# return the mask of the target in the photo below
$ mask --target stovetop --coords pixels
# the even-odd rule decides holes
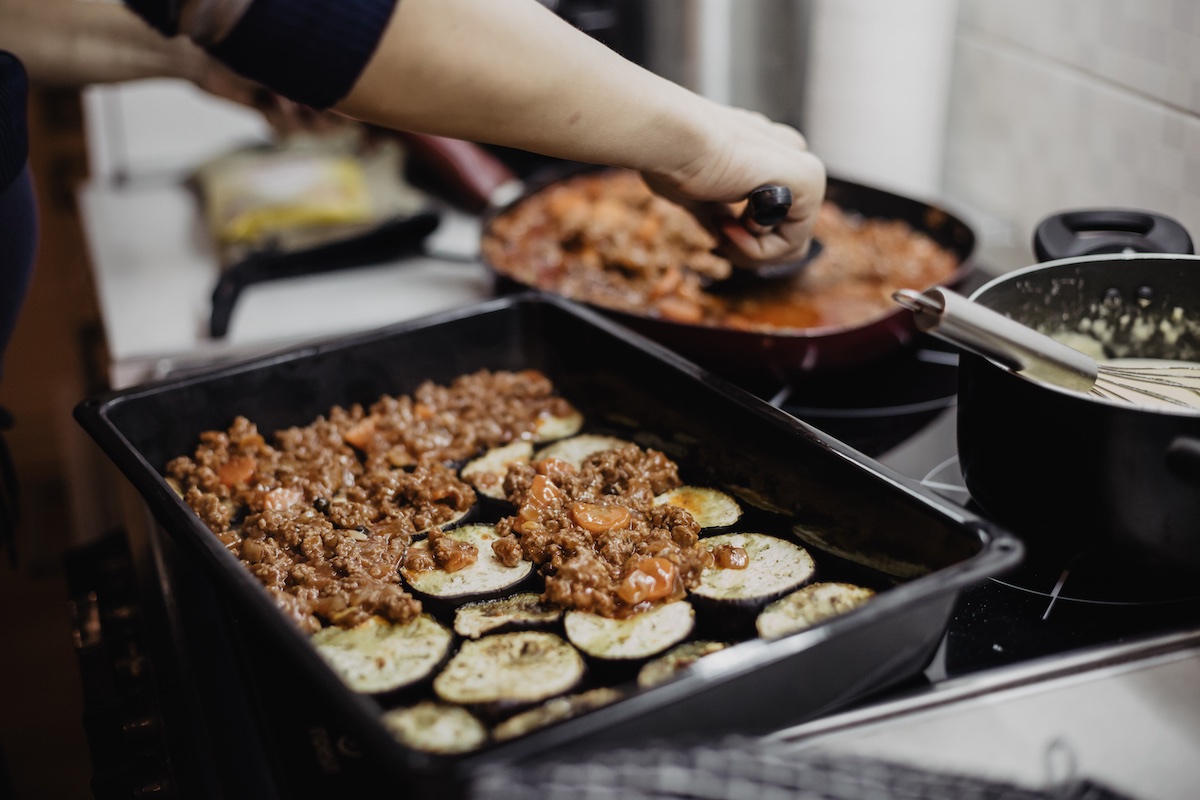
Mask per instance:
[[[1200,588],[1194,582],[1134,563],[1099,546],[1091,552],[1066,551],[1012,529],[1026,546],[1025,559],[1015,570],[964,591],[939,655],[926,677],[932,681],[1101,644],[1117,643],[1161,633],[1200,629]],[[929,337],[866,370],[837,375],[822,375],[788,386],[751,389],[773,405],[862,451],[891,469],[984,517],[990,516],[972,500],[959,468],[956,444],[957,351]]]

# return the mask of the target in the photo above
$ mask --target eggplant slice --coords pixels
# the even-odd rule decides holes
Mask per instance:
[[[684,485],[655,496],[654,505],[672,505],[688,511],[696,522],[703,529],[727,528],[735,524],[742,517],[742,508],[735,498],[722,491],[707,487]]]
[[[439,568],[421,570],[401,569],[401,573],[410,589],[418,596],[445,601],[491,597],[509,591],[529,577],[533,568],[532,563],[522,558],[515,567],[507,567],[497,558],[491,545],[499,538],[492,524],[475,523],[448,530],[445,534],[460,542],[473,545],[477,549],[476,561],[460,569],[449,571]],[[421,554],[429,552],[430,544],[428,539],[412,543],[409,553]]]
[[[486,634],[523,629],[546,628],[560,621],[563,615],[562,608],[542,602],[539,594],[528,591],[492,600],[464,604],[455,611],[454,632],[465,638],[476,639]]]
[[[516,714],[497,725],[491,733],[497,741],[504,741],[516,738],[561,721],[572,718],[622,699],[624,693],[616,688],[608,687],[599,687],[578,694],[554,698],[532,709]]]
[[[661,656],[646,663],[637,675],[637,685],[644,689],[664,683],[680,674],[697,661],[706,656],[726,648],[727,644],[723,642],[707,640],[696,640],[681,644]]]
[[[578,468],[587,457],[596,453],[629,445],[630,441],[613,436],[598,434],[581,434],[562,439],[537,450],[532,457],[535,462],[550,458],[556,458],[567,462]]]
[[[586,654],[597,659],[625,662],[649,658],[663,652],[687,638],[695,628],[695,610],[689,602],[683,600],[663,604],[625,618],[612,618],[577,610],[568,611],[563,620],[568,640]]]
[[[863,605],[875,595],[874,590],[853,584],[834,582],[819,582],[811,584],[767,605],[756,620],[756,629],[760,637],[769,639],[776,638],[802,630]]]
[[[395,624],[376,616],[352,628],[326,627],[312,635],[310,639],[318,652],[349,688],[357,692],[368,694],[383,694],[416,684],[429,677],[444,662],[453,642],[452,632],[428,614],[423,614],[407,624]]]
[[[517,440],[490,450],[467,463],[460,471],[460,478],[470,484],[480,495],[495,500],[507,500],[502,486],[510,464],[528,462],[533,454],[533,443],[523,440]]]
[[[488,733],[486,727],[479,719],[462,707],[426,700],[409,707],[391,709],[382,715],[382,723],[398,741],[413,749],[436,754],[459,754],[476,750],[488,741]]]
[[[534,432],[536,441],[543,442],[555,441],[578,434],[583,427],[584,417],[580,412],[576,411],[564,416],[553,416],[549,415],[541,417],[536,423]]]
[[[540,702],[571,691],[582,681],[586,671],[585,663],[579,652],[561,637],[553,633],[538,631],[521,631],[493,635],[466,641],[433,682],[434,691],[443,701],[464,705],[498,708],[517,707]]]
[[[727,533],[701,539],[699,544],[711,550],[726,545],[744,549],[748,557],[748,563],[741,569],[713,567],[705,569],[701,576],[700,585],[690,591],[693,597],[742,609],[757,608],[798,588],[811,580],[815,571],[815,564],[809,552],[799,545],[774,536],[760,533]]]

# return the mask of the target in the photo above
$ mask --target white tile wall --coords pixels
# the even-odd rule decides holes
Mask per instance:
[[[948,200],[1010,223],[1016,249],[1033,259],[1028,246],[1035,224],[1050,213],[1074,208],[1123,206],[1156,211],[1178,219],[1200,240],[1200,1],[1182,0],[960,0],[943,180]]]

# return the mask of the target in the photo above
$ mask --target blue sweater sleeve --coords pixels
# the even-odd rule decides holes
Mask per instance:
[[[7,347],[28,291],[34,266],[38,230],[35,201],[28,163],[27,101],[28,93],[26,73],[21,63],[10,54],[0,50],[0,360]]]
[[[26,109],[28,92],[26,72],[20,61],[10,53],[0,50],[0,190],[6,188],[24,168],[28,153],[27,113]]]
[[[254,0],[225,39],[208,48],[209,52],[235,71],[294,101],[319,109],[329,108],[343,98],[351,89],[374,52],[398,0]],[[126,4],[167,36],[179,33],[179,0],[125,0]]]

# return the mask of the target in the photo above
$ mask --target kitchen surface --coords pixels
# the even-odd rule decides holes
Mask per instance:
[[[1171,216],[1196,235],[1200,222],[1200,8],[1190,0],[1137,2],[929,0],[898,5],[859,0],[733,3],[676,1],[648,6],[645,63],[716,98],[753,105],[799,125],[832,174],[938,204],[965,219],[979,235],[968,289],[1035,262],[1030,239],[1038,221],[1062,210],[1105,207],[1148,209]],[[1033,541],[1020,568],[965,591],[942,644],[923,673],[844,709],[783,728],[759,742],[774,760],[828,757],[903,764],[915,772],[881,780],[882,796],[900,796],[903,779],[916,796],[939,796],[936,781],[954,775],[1046,793],[1084,781],[1130,800],[1191,798],[1200,782],[1200,581],[1093,552],[1063,552]],[[492,277],[479,260],[480,216],[430,194],[438,227],[403,256],[244,286],[223,335],[212,335],[213,293],[222,272],[192,179],[197,167],[236,148],[268,142],[273,135],[258,115],[171,80],[89,88],[83,97],[90,174],[76,196],[103,346],[88,345],[90,381],[117,389],[472,305],[493,296]],[[136,624],[100,629],[93,591],[109,598],[120,576],[175,575],[163,607],[129,612],[175,629],[198,625],[190,596],[210,591],[178,577],[177,554],[103,456],[70,434],[60,444],[73,463],[58,520],[71,531],[65,582],[24,573],[1,581],[13,605],[32,595],[40,614],[12,633],[46,652],[46,673],[70,690],[27,693],[33,708],[1,715],[0,743],[16,798],[37,797],[35,772],[47,752],[72,751],[76,762],[55,797],[84,797],[96,754],[108,759],[90,787],[97,797],[144,797],[164,774],[154,763],[127,765],[82,729],[143,737],[156,723],[141,689],[188,686],[190,643],[139,638]],[[980,512],[965,485],[956,447],[958,354],[948,345],[923,337],[910,349],[824,383],[753,381],[744,388],[953,503]],[[212,743],[258,721],[236,709],[214,716],[199,712],[194,696],[159,711],[171,720],[209,721],[171,743],[179,776],[211,771],[200,789],[171,796],[285,797],[265,773],[237,781],[229,777],[259,756],[252,747],[232,755]],[[22,738],[20,718],[47,709],[60,721]],[[795,46],[773,59],[745,45],[771,35]],[[125,652],[114,687],[107,678],[100,645]],[[220,665],[224,634],[200,623]],[[110,536],[115,529],[131,532],[132,554]],[[89,706],[87,695],[138,699]],[[0,677],[30,680],[30,672],[11,666]],[[797,76],[784,90],[779,73]]]

